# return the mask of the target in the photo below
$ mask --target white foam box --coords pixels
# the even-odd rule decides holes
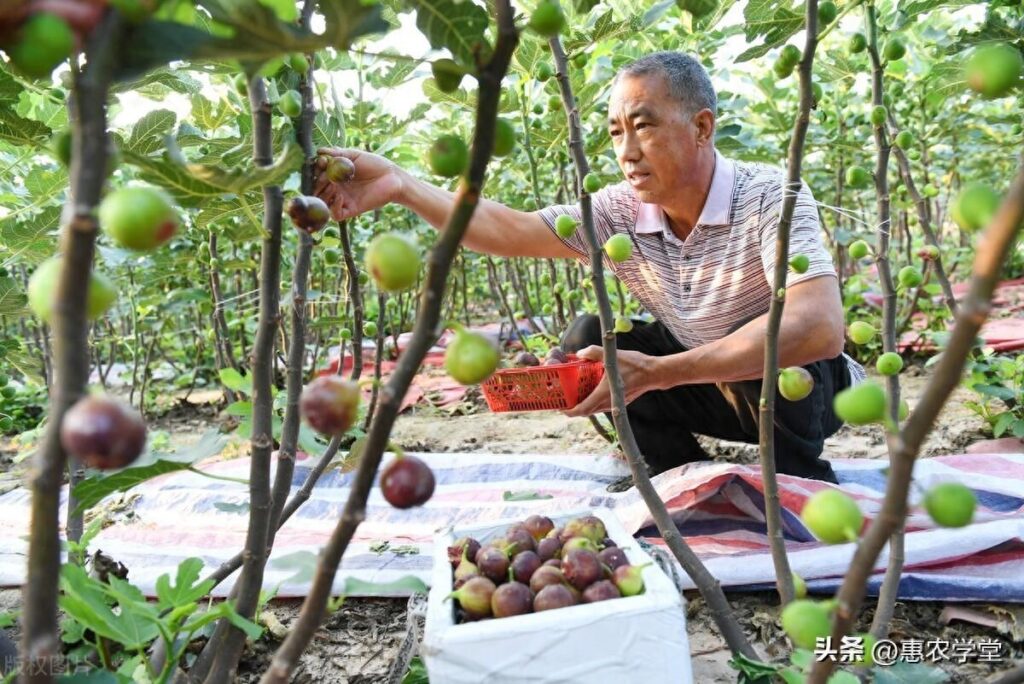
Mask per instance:
[[[456,624],[452,593],[453,577],[446,549],[457,539],[468,535],[484,543],[520,520],[506,520],[488,524],[442,529],[435,538],[432,583],[427,600],[425,633],[420,652],[432,684],[531,683],[538,684],[643,682],[647,684],[690,684],[693,680],[683,597],[666,574],[651,560],[608,509],[592,509],[551,516],[557,527],[574,517],[591,514],[604,520],[608,535],[624,552],[632,565],[652,563],[643,569],[644,594],[512,617]]]

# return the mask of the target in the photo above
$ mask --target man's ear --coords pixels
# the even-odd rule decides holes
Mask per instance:
[[[705,108],[698,112],[694,117],[694,122],[697,127],[697,142],[698,146],[703,146],[713,144],[715,128],[715,117],[710,109]]]

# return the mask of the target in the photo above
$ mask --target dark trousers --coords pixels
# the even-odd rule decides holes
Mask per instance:
[[[653,475],[682,464],[709,458],[694,437],[694,433],[728,440],[755,444],[759,442],[758,426],[761,379],[746,381],[685,385],[662,391],[650,391],[628,404],[627,415],[637,442]],[[833,395],[850,385],[850,374],[845,359],[840,356],[803,366],[814,378],[814,388],[805,399],[793,402],[776,395],[775,412],[774,447],[777,472],[836,483],[836,479],[830,464],[821,458],[825,438],[835,433],[842,424],[832,410]],[[660,322],[647,323],[635,321],[633,330],[615,335],[618,349],[636,351],[652,356],[670,355],[687,350]],[[601,346],[600,322],[597,316],[588,314],[574,320],[563,337],[562,346],[565,351],[574,352],[591,345]]]

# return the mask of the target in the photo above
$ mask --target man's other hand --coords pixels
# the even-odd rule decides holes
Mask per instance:
[[[334,220],[346,220],[394,201],[400,197],[403,184],[399,167],[383,157],[360,150],[325,147],[318,150],[318,159],[315,169],[315,194],[329,205]],[[326,157],[343,157],[350,160],[356,168],[353,177],[341,183],[331,182],[325,174]]]
[[[625,401],[627,405],[648,391],[659,389],[656,370],[657,358],[636,351],[618,350],[617,355],[619,370],[625,389]],[[606,374],[594,391],[573,408],[562,413],[573,418],[587,416],[611,410],[611,399],[608,378]],[[581,359],[603,362],[604,356],[603,348],[599,346],[590,346],[577,351],[576,356]]]

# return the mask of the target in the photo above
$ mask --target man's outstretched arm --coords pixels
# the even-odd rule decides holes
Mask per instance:
[[[355,177],[342,183],[332,183],[321,173],[318,177],[315,193],[330,206],[335,220],[345,220],[392,202],[402,204],[439,230],[443,229],[454,204],[453,193],[416,178],[387,159],[370,153],[352,149],[324,148],[318,151],[322,155],[346,157],[355,165]],[[574,258],[578,256],[558,239],[537,213],[517,211],[492,200],[481,199],[474,213],[463,243],[474,251],[499,256],[559,258]]]

